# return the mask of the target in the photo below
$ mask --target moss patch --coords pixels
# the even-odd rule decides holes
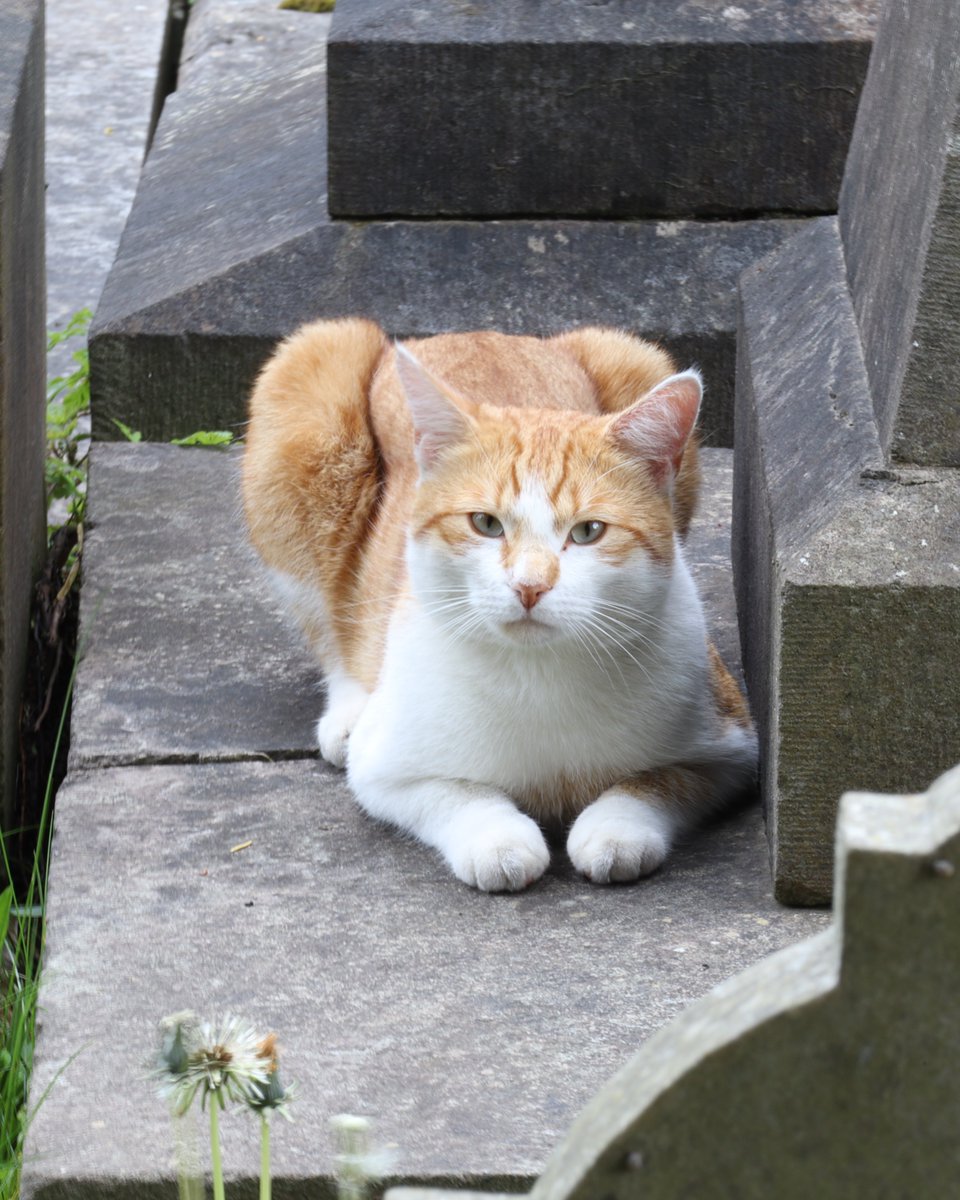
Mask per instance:
[[[336,0],[281,0],[278,6],[279,9],[289,9],[307,12],[324,13],[331,12],[335,6]]]

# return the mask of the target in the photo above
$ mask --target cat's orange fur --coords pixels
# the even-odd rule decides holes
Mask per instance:
[[[403,588],[403,547],[408,525],[452,540],[470,537],[462,523],[445,520],[470,474],[503,480],[518,493],[524,476],[533,470],[549,481],[551,498],[577,508],[580,468],[602,461],[607,471],[605,500],[637,509],[635,470],[628,490],[618,486],[618,467],[628,461],[611,446],[595,416],[620,412],[677,370],[663,349],[611,329],[583,328],[545,340],[487,332],[443,335],[405,343],[423,365],[478,416],[481,439],[451,455],[445,470],[415,497],[417,478],[412,420],[395,369],[395,351],[378,326],[366,320],[350,319],[307,325],[287,340],[261,373],[252,396],[244,469],[244,501],[252,539],[267,565],[318,588],[326,599],[341,665],[370,690],[377,680],[388,616]],[[677,478],[672,515],[653,486],[640,499],[642,521],[634,511],[635,534],[653,555],[669,555],[674,524],[685,535],[696,504],[699,476],[696,440],[690,440]],[[304,617],[305,631],[323,664],[324,640]],[[615,557],[618,541],[611,537],[602,549]]]

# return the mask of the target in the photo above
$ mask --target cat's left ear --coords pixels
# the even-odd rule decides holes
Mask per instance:
[[[457,404],[411,352],[398,341],[395,345],[397,371],[414,424],[416,458],[421,472],[430,468],[444,449],[465,439],[471,431],[471,419],[467,412]]]
[[[697,370],[691,369],[667,378],[631,406],[617,414],[611,424],[611,432],[622,449],[643,459],[651,469],[658,483],[665,487],[677,472],[685,448],[695,424],[703,394],[702,378]]]

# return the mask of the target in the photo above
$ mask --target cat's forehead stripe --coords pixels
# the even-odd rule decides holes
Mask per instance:
[[[555,530],[555,511],[543,482],[538,475],[530,474],[524,478],[513,507],[513,514],[520,524],[530,531],[546,538]]]

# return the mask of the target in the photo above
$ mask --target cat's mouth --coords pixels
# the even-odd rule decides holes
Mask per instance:
[[[547,641],[556,635],[557,629],[552,625],[539,619],[531,613],[526,613],[522,616],[504,622],[502,628],[511,638],[526,643],[534,643]]]

